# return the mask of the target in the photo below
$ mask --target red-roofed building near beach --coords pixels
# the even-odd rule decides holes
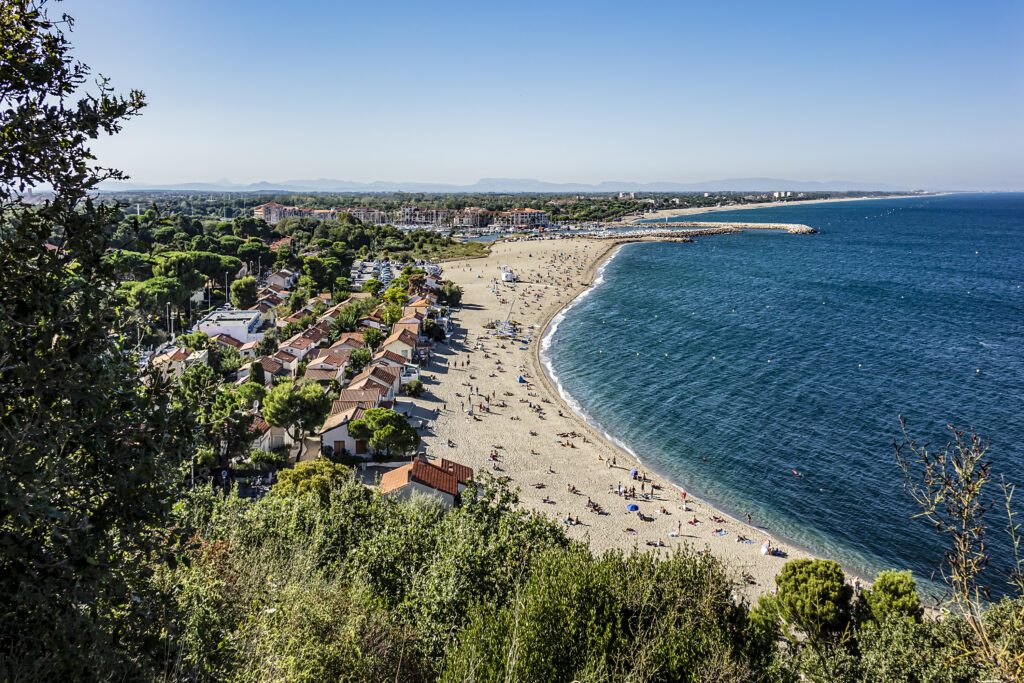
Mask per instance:
[[[443,502],[449,508],[459,503],[461,492],[473,481],[473,469],[443,458],[438,465],[422,457],[418,457],[411,463],[387,472],[382,476],[379,489],[382,495],[401,500],[408,499],[418,494],[435,498]]]

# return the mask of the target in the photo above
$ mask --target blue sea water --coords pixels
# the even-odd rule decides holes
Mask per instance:
[[[925,580],[934,575],[943,555],[937,537],[915,514],[894,458],[893,439],[900,436],[898,417],[904,415],[913,434],[940,446],[948,441],[947,422],[974,429],[990,439],[996,473],[1024,483],[1024,194],[942,196],[770,208],[703,215],[700,219],[807,223],[821,232],[806,237],[767,231],[699,238],[695,243],[645,243],[625,245],[605,266],[600,281],[558,318],[545,339],[544,358],[562,388],[586,417],[670,480],[738,515],[750,513],[758,525],[813,552],[841,561],[849,569],[868,576],[888,567],[909,568]],[[1009,545],[995,540],[996,566],[1009,566]]]

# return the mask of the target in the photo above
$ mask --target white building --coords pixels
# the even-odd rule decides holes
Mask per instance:
[[[263,334],[261,330],[263,320],[260,310],[240,310],[229,307],[223,307],[213,311],[196,323],[194,329],[205,333],[212,338],[218,335],[227,335],[245,344],[245,343],[262,340]]]

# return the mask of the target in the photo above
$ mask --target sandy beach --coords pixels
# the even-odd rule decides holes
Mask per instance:
[[[540,363],[541,333],[554,316],[590,285],[599,266],[623,241],[569,238],[495,243],[487,258],[444,263],[444,276],[463,287],[462,309],[454,316],[458,328],[449,343],[438,345],[434,359],[424,370],[428,394],[417,400],[419,412],[436,416],[423,440],[430,454],[444,456],[498,476],[506,476],[520,492],[521,503],[563,524],[570,537],[586,541],[596,553],[611,549],[665,552],[685,543],[723,559],[748,597],[774,589],[773,578],[787,560],[808,555],[774,538],[770,531],[732,518],[674,486],[595,431],[562,400]],[[523,335],[532,338],[528,345],[495,338],[485,324],[507,318],[519,323]],[[511,269],[520,281],[513,286],[498,282],[502,265]],[[762,556],[761,546],[767,539],[782,552],[779,556]],[[636,490],[636,498],[620,496],[619,487]],[[640,514],[626,511],[629,504],[638,506]],[[630,478],[633,468],[639,469],[639,479]]]
[[[623,223],[634,224],[642,221],[659,220],[684,216],[718,212],[760,209],[802,205],[874,200],[883,199],[896,199],[926,196],[939,196],[946,193],[928,193],[928,195],[918,194],[875,197],[857,197],[783,201],[769,202],[738,205],[706,207],[693,207],[677,209],[667,209],[646,213],[642,216],[622,220]]]

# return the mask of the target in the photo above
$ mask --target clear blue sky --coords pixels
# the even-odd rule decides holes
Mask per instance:
[[[73,39],[79,57],[122,87],[144,89],[150,105],[119,137],[96,145],[102,162],[121,167],[142,183],[230,180],[238,182],[316,178],[470,183],[482,177],[516,177],[558,181],[691,181],[760,176],[791,179],[869,181],[930,188],[1024,189],[1024,3],[1019,0],[959,2],[736,2],[419,2],[124,0],[70,0],[50,7],[77,17]]]

